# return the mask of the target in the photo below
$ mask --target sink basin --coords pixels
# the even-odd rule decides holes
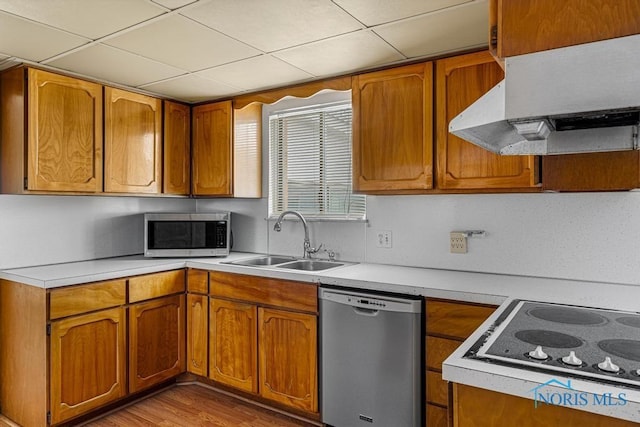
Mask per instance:
[[[333,268],[343,266],[344,264],[336,262],[325,261],[317,260],[298,260],[298,261],[286,263],[278,266],[278,268],[282,268],[298,270],[311,271],[319,271]]]
[[[296,258],[292,257],[282,256],[262,256],[262,257],[240,260],[229,262],[229,264],[241,265],[248,266],[270,266],[290,262],[295,260]]]

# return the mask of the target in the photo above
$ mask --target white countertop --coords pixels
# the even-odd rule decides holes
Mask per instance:
[[[187,267],[349,287],[367,290],[376,290],[471,302],[499,305],[509,298],[560,303],[640,312],[640,286],[467,272],[376,264],[349,264],[320,272],[295,271],[274,267],[266,268],[224,264],[231,261],[258,256],[262,254],[234,252],[227,257],[218,258],[160,259],[145,258],[140,255],[15,269],[0,271],[0,279],[15,281],[46,289],[151,273]],[[531,389],[549,380],[549,375],[466,359],[462,356],[499,314],[499,310],[447,359],[443,367],[443,377],[448,380],[532,399]],[[629,402],[623,406],[602,406],[594,405],[580,409],[640,422],[640,391],[623,389]],[[572,380],[574,389],[592,393],[612,392],[617,395],[619,388],[586,381]]]
[[[224,264],[228,262],[262,255],[253,253],[232,252],[228,257],[179,259],[145,258],[140,255],[13,269],[0,271],[0,278],[28,284],[46,289],[164,271],[187,267],[342,286],[480,303],[500,305],[507,297],[631,311],[640,311],[640,286],[566,280],[457,271],[363,263],[351,264],[329,270],[310,272],[276,268],[252,267]]]

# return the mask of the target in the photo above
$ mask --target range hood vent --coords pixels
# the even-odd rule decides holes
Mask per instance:
[[[638,128],[640,124],[640,34],[620,38],[506,58],[506,78],[450,122],[449,132],[495,153],[507,155],[543,155],[627,150],[638,149]]]

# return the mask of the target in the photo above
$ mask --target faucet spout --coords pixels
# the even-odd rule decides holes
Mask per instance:
[[[304,247],[303,258],[310,258],[311,250],[311,246],[309,237],[308,224],[306,220],[302,214],[296,211],[288,210],[281,213],[278,218],[274,226],[274,231],[279,232],[281,231],[281,225],[283,218],[287,215],[293,215],[299,218],[303,224],[304,230]]]

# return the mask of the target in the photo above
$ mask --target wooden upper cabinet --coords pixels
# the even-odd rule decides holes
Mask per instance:
[[[542,181],[544,190],[555,191],[606,191],[627,190],[640,188],[640,152],[636,150],[612,152],[590,153],[544,156],[542,160]]]
[[[1,138],[2,142],[0,157],[1,188],[4,193],[20,193],[32,191],[93,193],[102,191],[102,143],[103,139],[102,115],[103,101],[101,85],[34,69],[27,69],[19,67],[5,72],[1,76],[0,101]]]
[[[537,160],[536,156],[503,156],[495,154],[449,133],[448,128],[450,121],[504,78],[504,72],[488,52],[478,52],[472,54],[457,56],[437,61],[436,89],[437,97],[437,188],[446,190],[457,189],[505,189],[535,187],[538,181]]]
[[[584,43],[640,33],[640,3],[636,0],[565,0],[561,1],[551,0],[491,0],[490,9],[490,44],[496,55],[501,58]]]
[[[353,129],[353,186],[355,192],[385,192],[390,193],[406,190],[426,190],[433,187],[433,141],[432,137],[433,67],[431,62],[413,65],[359,75],[354,77],[352,83]]]
[[[163,193],[168,194],[185,195],[189,195],[190,191],[190,139],[191,135],[190,128],[191,124],[190,111],[190,106],[170,101],[164,101],[164,139],[163,186]]]
[[[192,194],[206,196],[232,196],[232,136],[233,116],[231,100],[193,107],[192,112]]]
[[[233,138],[234,156],[233,196],[237,198],[260,198],[262,194],[262,103],[253,103],[241,109],[234,109],[234,134]]]
[[[105,91],[105,192],[140,193],[161,193],[162,167],[162,101],[155,98],[106,86]]]

